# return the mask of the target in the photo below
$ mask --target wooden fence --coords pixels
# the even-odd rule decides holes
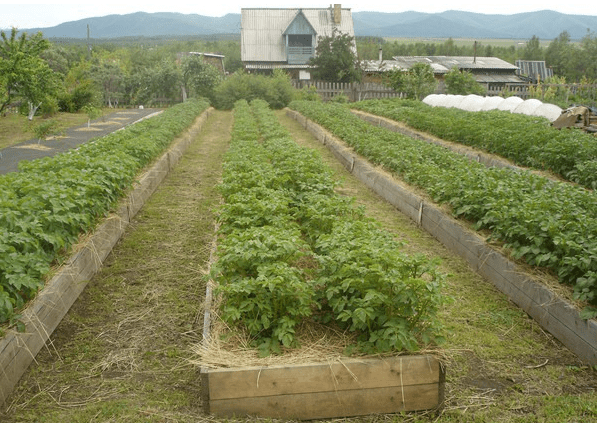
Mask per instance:
[[[293,86],[298,89],[306,87],[315,86],[317,93],[321,96],[324,101],[328,101],[339,95],[345,95],[351,101],[357,101],[375,98],[391,98],[398,97],[402,98],[404,95],[395,91],[391,88],[378,83],[337,83],[318,81],[293,81]]]
[[[554,97],[565,102],[572,101],[572,97],[577,96],[584,102],[597,103],[597,84],[529,84],[525,85],[513,84],[507,84],[503,86],[487,86],[486,96],[514,95],[523,99],[536,98],[546,102],[552,101]],[[318,81],[295,81],[291,81],[295,88],[300,89],[306,87],[314,86],[323,100],[328,101],[339,95],[345,95],[349,101],[357,101],[375,98],[404,98],[406,94],[397,92],[391,88],[378,83],[337,83]],[[436,93],[445,93],[445,86],[438,86]]]
[[[594,104],[597,100],[597,84],[543,84],[512,85],[508,84],[504,87],[489,86],[486,95],[491,96],[497,96],[507,94],[517,96],[523,99],[536,98],[543,101],[548,102],[554,98],[554,97],[567,103],[571,101],[571,97],[577,96],[583,101],[592,101]]]

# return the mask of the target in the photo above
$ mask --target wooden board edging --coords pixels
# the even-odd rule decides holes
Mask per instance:
[[[590,365],[597,365],[597,321],[582,319],[578,310],[571,304],[550,291],[545,285],[529,276],[515,263],[487,244],[483,238],[469,230],[452,217],[414,192],[411,188],[392,179],[379,172],[365,160],[361,159],[353,151],[352,158],[346,156],[347,150],[339,140],[310,120],[305,118],[305,127],[337,156],[343,156],[341,161],[350,172],[409,217],[414,220],[449,249],[463,257],[476,271],[500,290],[513,302],[538,322],[541,327],[549,332],[583,361]],[[288,115],[296,119],[301,116],[298,112],[286,109]]]
[[[406,411],[438,410],[443,407],[445,395],[445,366],[433,355],[405,355],[379,358],[346,359],[315,363],[254,367],[218,368],[201,367],[199,374],[201,390],[201,402],[205,413],[228,418],[247,416],[271,418],[309,420],[327,418],[341,418],[374,414],[388,414]],[[202,348],[210,349],[211,332],[212,282],[209,281],[206,290]],[[350,149],[343,147],[332,138],[325,138],[326,132],[313,125],[312,130],[318,132],[324,141],[335,144],[334,152],[337,158],[350,168],[355,167],[355,161]],[[303,125],[308,121],[302,117]]]
[[[324,418],[339,418],[375,414],[387,414],[408,411],[435,410],[440,408],[444,402],[445,369],[438,359],[427,355],[362,359],[349,359],[338,361],[297,365],[216,369],[201,368],[202,401],[206,412],[219,417],[252,416],[267,418],[310,420]]]
[[[203,124],[213,109],[210,108],[202,113],[185,133],[175,140],[169,148],[140,178],[126,198],[121,201],[117,211],[105,219],[65,262],[23,312],[21,321],[26,325],[23,333],[10,329],[0,341],[0,405],[4,403],[37,354],[44,346],[52,333],[93,276],[101,267],[103,262],[122,235],[128,224],[178,161],[195,136],[199,133]]]

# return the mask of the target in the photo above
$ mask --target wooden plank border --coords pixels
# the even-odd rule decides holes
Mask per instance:
[[[206,412],[220,417],[251,416],[271,418],[309,420],[327,418],[338,418],[373,414],[438,409],[444,402],[445,368],[435,357],[427,355],[364,359],[349,359],[341,361],[297,365],[216,369],[201,368],[202,401]]]
[[[172,143],[169,149],[143,174],[125,199],[121,201],[117,211],[105,219],[81,245],[56,273],[21,315],[26,328],[23,334],[10,329],[0,341],[0,404],[4,403],[37,354],[44,346],[52,333],[96,272],[101,268],[102,264],[135,215],[167,175],[178,162],[213,110],[210,108],[201,114],[187,131]]]
[[[334,153],[349,171],[393,205],[420,225],[448,248],[461,256],[481,275],[494,285],[510,299],[587,364],[597,365],[597,321],[581,319],[578,310],[571,304],[550,291],[549,288],[525,273],[519,266],[488,245],[484,239],[461,224],[457,220],[415,193],[413,189],[380,172],[345,146],[322,128],[294,111],[287,109],[288,115],[302,122],[304,126]]]
[[[244,416],[287,419],[309,420],[327,418],[340,418],[382,413],[386,414],[407,411],[436,410],[443,406],[445,394],[445,366],[433,355],[406,355],[384,358],[350,359],[339,361],[277,366],[224,368],[217,369],[206,367],[200,368],[201,400],[205,413],[228,418]],[[305,126],[310,125],[310,132],[315,132],[323,141],[334,145],[333,153],[346,167],[353,169],[357,163],[350,150],[344,147],[332,137],[327,137],[324,130],[298,114],[297,119]],[[209,350],[211,333],[212,281],[207,284],[206,293],[202,347]]]

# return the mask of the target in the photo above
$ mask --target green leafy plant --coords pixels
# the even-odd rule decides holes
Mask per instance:
[[[38,145],[41,141],[45,141],[49,136],[57,133],[57,124],[56,120],[52,119],[48,119],[34,126],[33,129],[35,136],[38,140]]]
[[[343,326],[359,335],[359,350],[367,352],[416,349],[422,344],[441,343],[441,326],[435,314],[443,300],[440,294],[442,282],[434,261],[419,257],[409,257],[400,251],[402,245],[395,241],[348,199],[335,195],[335,183],[329,171],[312,151],[298,147],[278,122],[265,101],[255,100],[250,104],[243,100],[236,103],[232,144],[226,158],[221,191],[225,200],[219,215],[221,237],[218,244],[219,259],[212,269],[212,276],[218,283],[217,292],[223,296],[222,319],[243,328],[263,355],[282,352],[282,347],[296,346],[295,327],[307,319],[316,319]]]
[[[578,129],[558,130],[550,126],[547,119],[497,110],[481,112],[470,112],[452,108],[431,107],[421,102],[415,102],[396,99],[379,99],[355,103],[351,107],[405,123],[414,128],[447,140],[465,144],[509,159],[520,165],[553,172],[568,180],[578,183],[590,189],[597,189],[597,144],[594,136],[585,133]]]
[[[96,107],[91,104],[86,104],[88,105],[83,106],[82,110],[88,115],[88,125],[86,126],[90,127],[91,120],[92,120],[101,116],[102,115],[102,111],[100,108]]]
[[[490,239],[501,243],[511,251],[513,256],[533,265],[546,269],[557,275],[561,283],[572,285],[575,298],[590,306],[597,306],[597,240],[594,235],[597,231],[597,197],[594,192],[568,183],[556,182],[535,174],[508,169],[488,168],[442,147],[395,133],[383,128],[374,127],[353,115],[345,106],[333,104],[317,104],[310,102],[293,102],[291,107],[328,129],[374,163],[394,173],[405,182],[423,189],[437,202],[450,205],[454,215],[473,223],[477,228],[491,231]],[[417,108],[415,102],[406,102],[402,109]]]
[[[105,215],[132,184],[137,173],[169,145],[172,140],[194,121],[197,115],[208,107],[207,101],[185,103],[171,108],[159,116],[139,123],[124,130],[82,145],[78,149],[54,156],[19,163],[19,171],[0,176],[0,323],[16,319],[17,311],[36,295],[43,285],[52,265],[57,264],[80,235],[92,229],[99,219]]]

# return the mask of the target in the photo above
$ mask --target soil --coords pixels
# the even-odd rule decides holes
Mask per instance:
[[[198,371],[190,362],[193,358],[192,348],[201,338],[205,275],[211,250],[215,212],[219,199],[215,186],[220,179],[222,158],[228,146],[232,116],[230,112],[217,111],[209,119],[179,164],[136,217],[98,275],[94,277],[52,336],[46,348],[38,356],[0,412],[1,422],[220,422],[202,411]],[[586,366],[468,267],[464,261],[457,257],[345,171],[323,147],[297,123],[279,112],[278,116],[299,144],[316,149],[342,182],[339,192],[352,196],[387,229],[406,242],[407,250],[441,258],[441,268],[447,274],[446,295],[452,299],[441,313],[447,327],[447,341],[444,349],[447,371],[445,408],[440,412],[347,419],[341,421],[452,422],[597,421],[597,372]]]

